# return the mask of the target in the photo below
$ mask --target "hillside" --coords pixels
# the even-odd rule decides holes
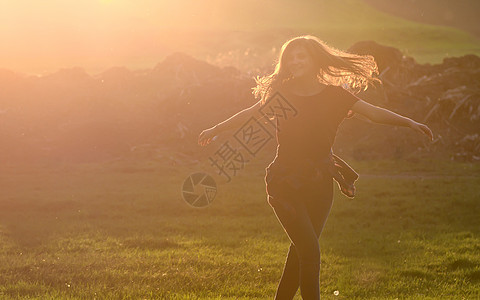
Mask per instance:
[[[363,0],[363,1],[384,12],[403,18],[417,22],[429,24],[455,27],[469,32],[480,37],[480,20],[478,16],[480,12],[480,2],[476,0],[459,0],[455,1],[445,0],[406,0],[402,1],[394,0]]]
[[[444,58],[472,54],[480,55],[480,39],[460,29],[411,21],[383,12],[360,0],[308,1],[267,0],[258,5],[258,1],[249,0],[239,1],[206,0],[202,1],[180,0],[176,1],[158,1],[148,4],[128,4],[109,0],[108,7],[93,7],[99,10],[93,15],[79,10],[75,15],[67,4],[56,8],[64,15],[48,20],[43,16],[51,11],[48,7],[36,5],[38,12],[27,14],[22,9],[0,11],[0,38],[5,46],[0,53],[0,67],[24,73],[47,74],[62,68],[81,66],[89,73],[99,73],[116,66],[122,66],[132,69],[148,68],[177,50],[199,59],[221,66],[233,66],[243,71],[256,73],[255,66],[270,67],[281,46],[288,38],[303,34],[315,34],[334,47],[345,48],[360,40],[371,40],[400,49],[405,54],[413,57],[420,63],[440,63]],[[124,14],[114,19],[115,8]],[[75,4],[81,8],[85,4]],[[103,17],[108,18],[107,24]]]
[[[0,122],[0,156],[7,161],[61,160],[86,161],[107,160],[138,155],[151,158],[164,157],[163,149],[169,148],[179,154],[197,156],[199,147],[196,142],[199,132],[222,121],[256,102],[251,93],[254,82],[250,75],[231,67],[219,67],[197,59],[183,53],[174,53],[152,68],[136,72],[125,68],[114,68],[92,77],[80,68],[63,69],[46,76],[25,76],[6,70],[0,70]],[[480,120],[479,83],[480,58],[473,55],[446,59],[439,65],[418,65],[413,59],[404,57],[399,50],[368,41],[352,45],[351,51],[362,54],[373,54],[378,63],[384,85],[370,89],[360,96],[368,101],[429,124],[437,137],[433,145],[410,130],[377,126],[354,119],[346,122],[337,144],[337,152],[360,159],[420,157],[433,154],[459,160],[478,160],[480,148],[479,124]],[[234,133],[224,133],[222,140]]]

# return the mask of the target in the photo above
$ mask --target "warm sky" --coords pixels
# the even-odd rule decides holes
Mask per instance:
[[[70,67],[74,60],[83,65],[92,65],[100,62],[99,69],[122,62],[122,57],[137,55],[140,63],[143,55],[169,48],[160,41],[156,41],[153,33],[170,26],[190,28],[192,24],[208,24],[216,10],[203,6],[201,1],[192,0],[188,1],[135,0],[0,0],[0,68],[6,68],[18,71],[29,71],[42,72],[43,68],[51,66]],[[209,13],[202,12],[208,9]]]
[[[296,28],[307,34],[312,27],[323,31],[323,39],[342,37],[346,40],[339,47],[349,46],[360,39],[373,39],[396,45],[397,37],[384,33],[386,24],[395,29],[405,25],[399,20],[381,14],[359,0],[152,0],[0,0],[0,68],[27,73],[43,74],[53,72],[60,68],[81,67],[94,74],[115,66],[125,66],[132,69],[151,68],[172,52],[179,49],[190,54],[200,51],[216,53],[263,43],[270,46],[282,46],[275,39],[276,35],[268,32],[260,39],[252,35],[243,37],[242,42],[237,36],[207,33],[209,40],[205,43],[205,36],[192,31],[212,30],[255,31],[272,28]],[[412,36],[402,33],[404,46],[413,51],[421,45],[417,52],[422,54],[424,40],[415,41],[420,30]],[[450,36],[445,36],[437,48],[443,49]],[[374,29],[377,35],[364,34],[367,28]],[[476,44],[464,46],[468,53]],[[406,33],[413,31],[411,25],[407,24]],[[451,40],[456,46],[463,41]]]
[[[282,0],[199,0],[0,0],[0,67],[20,72],[35,73],[51,72],[63,67],[79,66],[94,71],[101,71],[112,66],[123,65],[127,62],[129,67],[151,67],[152,59],[158,62],[166,55],[172,51],[170,42],[181,37],[166,36],[165,30],[170,28],[191,30],[228,29],[238,30],[262,27],[262,22],[282,26],[292,17],[283,15],[291,13],[289,7],[298,3]],[[302,18],[309,13],[309,9],[301,14]]]

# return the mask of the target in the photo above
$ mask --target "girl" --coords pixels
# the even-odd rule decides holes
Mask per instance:
[[[433,139],[432,131],[425,125],[382,108],[374,106],[353,95],[379,79],[373,78],[378,73],[376,64],[373,57],[356,55],[332,48],[314,36],[308,35],[290,39],[282,46],[277,64],[272,74],[256,79],[257,86],[252,90],[259,102],[239,112],[230,118],[200,133],[198,143],[202,146],[209,144],[216,135],[225,130],[237,128],[259,112],[263,108],[280,106],[271,104],[283,98],[284,106],[295,112],[295,116],[288,116],[288,110],[276,111],[267,117],[276,121],[277,154],[266,170],[265,178],[268,201],[291,242],[283,271],[276,294],[275,299],[292,299],[300,286],[302,299],[320,299],[319,286],[320,252],[318,241],[333,202],[333,179],[337,180],[343,193],[350,197],[354,197],[355,189],[353,183],[359,176],[331,151],[337,129],[342,120],[356,113],[377,123],[408,127]]]

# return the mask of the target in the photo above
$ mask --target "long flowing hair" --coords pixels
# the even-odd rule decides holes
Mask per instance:
[[[317,76],[320,83],[331,85],[342,86],[354,93],[358,93],[362,90],[366,90],[368,86],[380,80],[374,76],[378,74],[378,68],[373,56],[367,55],[358,55],[345,52],[326,45],[327,44],[315,36],[309,35],[303,35],[291,39],[284,43],[282,47],[274,70],[271,74],[261,77],[254,78],[256,82],[257,86],[251,89],[256,99],[261,99],[263,105],[269,96],[282,87],[292,77],[288,70],[284,67],[286,58],[292,49],[296,46],[303,46],[313,59],[316,69],[318,69]]]

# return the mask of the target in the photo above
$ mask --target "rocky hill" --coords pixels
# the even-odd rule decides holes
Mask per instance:
[[[92,77],[80,68],[64,69],[46,76],[27,76],[7,70],[0,70],[0,157],[6,162],[45,160],[95,161],[139,155],[147,157],[161,156],[161,150],[167,147],[183,157],[194,156],[198,149],[196,142],[200,131],[214,125],[256,102],[251,93],[254,81],[251,76],[231,67],[221,68],[193,58],[182,53],[174,53],[151,69],[134,71],[119,66]],[[434,144],[407,130],[375,125],[361,120],[347,120],[343,125],[335,146],[335,151],[360,159],[416,157],[434,154],[461,160],[480,160],[480,58],[472,55],[446,59],[439,65],[419,65],[411,58],[403,56],[397,49],[370,42],[361,42],[352,46],[350,50],[357,53],[374,55],[379,64],[383,85],[368,90],[360,96],[375,104],[380,105],[429,124],[437,135]]]

